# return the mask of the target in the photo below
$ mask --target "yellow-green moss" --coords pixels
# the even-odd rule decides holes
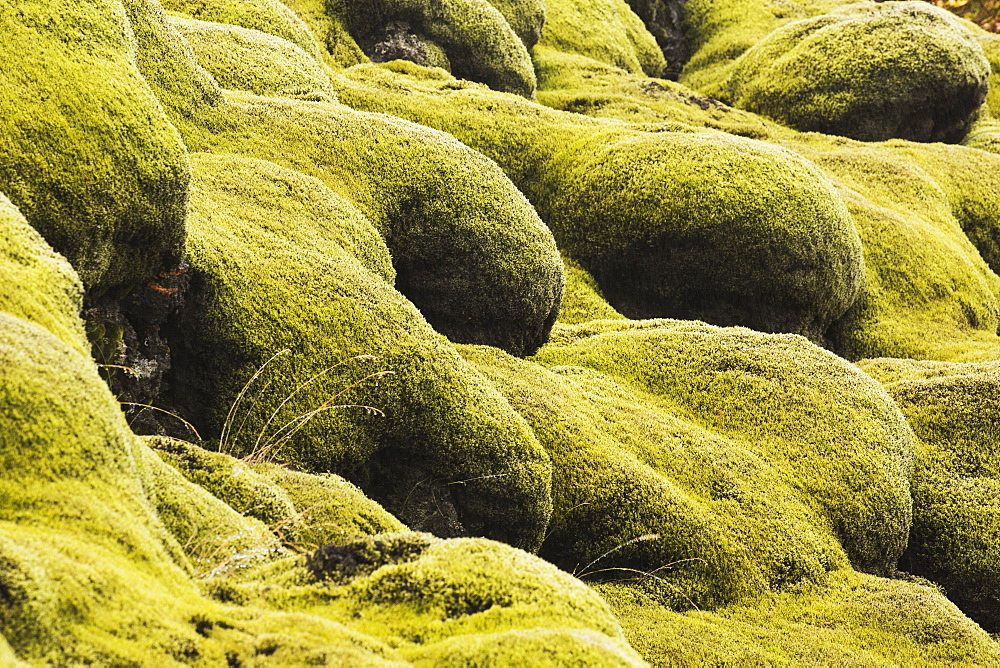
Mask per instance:
[[[626,319],[609,305],[601,293],[600,289],[593,277],[576,262],[570,259],[564,259],[567,280],[566,289],[558,320],[559,323],[570,325],[601,319]]]
[[[552,231],[562,252],[590,270],[613,306],[629,317],[667,316],[704,319],[721,325],[742,324],[764,330],[801,332],[817,339],[852,304],[859,288],[862,266],[860,245],[849,214],[828,180],[807,160],[772,145],[686,126],[636,127],[556,111],[450,82],[394,73],[371,65],[348,69],[351,80],[337,84],[340,98],[354,106],[397,114],[451,132],[498,162],[531,200]]]
[[[460,360],[454,350],[389,283],[393,276],[389,255],[372,225],[356,209],[314,179],[263,161],[202,154],[193,160],[196,178],[191,212],[189,253],[196,276],[192,299],[199,304],[179,326],[187,347],[177,349],[179,392],[188,411],[216,433],[226,432],[223,449],[265,457],[278,457],[314,471],[336,471],[364,481],[390,502],[389,509],[408,522],[406,468],[436,483],[469,532],[501,537],[515,544],[536,547],[549,516],[548,459],[521,420],[497,394]],[[249,390],[245,402],[227,418],[242,388],[270,357],[285,348],[292,354],[278,359]],[[357,407],[323,409],[288,440],[282,439],[303,416],[329,401],[331,405],[351,404]],[[395,375],[345,390],[368,375],[382,370]],[[387,417],[370,414],[363,406],[379,408]]]
[[[624,628],[627,639],[652,665],[701,666],[707,665],[816,666],[986,666],[1000,662],[1000,646],[926,582],[877,578],[844,570],[832,574],[820,584],[810,584],[779,595],[765,595],[761,600],[713,611],[688,610],[682,613],[667,611],[657,600],[655,582],[638,587],[625,584],[599,584],[594,588],[606,598]]]
[[[990,631],[1000,630],[1000,617],[996,613],[1000,590],[1000,500],[1000,362],[969,364],[880,359],[863,362],[861,367],[883,382],[898,403],[921,441],[913,484],[914,520],[910,543],[900,566],[941,583],[949,595],[964,611]]]
[[[188,170],[182,142],[134,64],[135,39],[121,3],[116,0],[89,0],[82,2],[32,2],[5,2],[0,9],[0,30],[5,36],[7,54],[0,66],[0,77],[4,82],[0,105],[0,188],[49,243],[72,263],[88,292],[98,293],[127,287],[179,263],[182,241]]]
[[[546,3],[542,0],[490,0],[491,4],[499,10],[515,33],[529,50],[537,43],[541,35],[543,27],[546,21]]]
[[[290,41],[318,59],[321,52],[315,37],[305,22],[279,0],[161,0],[162,6],[167,10],[208,22],[228,24],[269,33]]]
[[[267,33],[238,27],[189,19],[171,18],[171,24],[178,29],[195,53],[199,64],[212,74],[222,87],[265,95],[292,96],[314,96],[329,99],[335,99],[328,76],[315,58],[291,42]]]
[[[491,665],[510,657],[536,665],[566,665],[587,659],[588,665],[617,666],[644,664],[624,640],[621,629],[603,600],[578,580],[535,557],[505,545],[479,539],[438,540],[426,534],[386,534],[336,547],[325,548],[307,558],[259,569],[256,580],[251,572],[244,584],[235,586],[250,600],[279,609],[307,607],[315,614],[344,621],[351,629],[384,637],[406,659],[418,665]],[[267,590],[268,582],[287,582],[281,593]],[[546,648],[541,647],[542,638],[549,640]]]
[[[535,75],[527,49],[501,12],[486,0],[400,0],[393,2],[386,0],[345,0],[327,8],[336,15],[342,12],[349,30],[366,54],[378,60],[414,57],[395,53],[400,48],[407,52],[423,52],[423,57],[416,57],[420,64],[438,64],[427,60],[428,50],[442,49],[453,73],[458,77],[484,83],[494,89],[529,97],[533,96],[536,85]]]
[[[703,89],[731,104],[763,114],[798,129],[847,136],[866,141],[877,141],[897,137],[914,140],[958,142],[963,138],[985,98],[990,66],[976,40],[953,14],[922,2],[856,4],[818,17],[797,21],[778,28],[737,58],[725,81]]]
[[[558,335],[528,363],[483,347],[463,349],[529,423],[553,460],[553,520],[540,554],[569,570],[595,577],[630,577],[630,573],[652,571],[666,583],[663,600],[682,609],[693,603],[712,606],[817,578],[851,560],[858,568],[890,574],[904,546],[910,522],[908,479],[912,463],[912,435],[895,405],[880,387],[850,365],[798,337],[769,335],[676,321],[629,322],[606,320],[558,329]]]
[[[52,249],[2,193],[0,193],[0,273],[4,278],[4,289],[0,294],[0,311],[37,324],[53,333],[65,343],[81,351],[90,350],[78,315],[81,307],[82,289],[79,278],[66,260]]]
[[[235,568],[242,568],[274,558],[283,552],[282,542],[259,517],[267,515],[259,507],[252,507],[249,512],[241,513],[221,500],[225,495],[209,493],[213,485],[200,486],[189,481],[197,477],[189,474],[187,480],[181,472],[164,462],[162,451],[155,451],[143,442],[134,448],[139,475],[144,484],[146,495],[160,519],[191,561],[193,575],[203,576],[226,573]],[[146,441],[155,446],[159,439],[152,437]],[[287,521],[295,521],[295,515],[293,510]]]
[[[344,543],[361,536],[403,531],[407,528],[378,504],[365,496],[361,490],[341,477],[331,474],[309,474],[271,463],[253,464],[253,470],[272,484],[281,488],[296,507],[298,515],[296,521],[277,526],[277,530],[298,549],[315,549],[323,545]]]
[[[546,20],[539,45],[561,52],[580,55],[638,74],[660,77],[666,66],[664,58],[652,35],[645,29],[645,25],[624,0],[550,0],[546,4]]]
[[[346,28],[342,11],[334,9],[333,0],[282,0],[285,5],[296,13],[308,26],[320,45],[324,61],[332,67],[336,68],[368,62],[368,59]]]

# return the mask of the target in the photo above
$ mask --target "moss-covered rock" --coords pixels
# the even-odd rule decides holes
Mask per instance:
[[[901,562],[901,567],[934,580],[944,586],[949,597],[988,631],[1000,630],[1000,618],[996,613],[1000,595],[1000,504],[1000,362],[968,364],[879,359],[863,362],[862,367],[885,384],[920,439],[916,474],[913,482],[914,522],[908,549]]]
[[[31,227],[13,204],[0,192],[0,273],[4,278],[4,289],[0,294],[0,311],[39,325],[53,333],[65,343],[82,352],[90,349],[78,315],[81,305],[82,289],[79,278],[65,258],[54,252],[41,236]]]
[[[370,66],[350,69],[350,81],[338,83],[338,93],[348,104],[404,116],[449,131],[496,160],[524,191],[553,232],[562,251],[591,271],[613,306],[629,317],[665,316],[702,319],[721,325],[741,324],[768,331],[799,332],[817,339],[853,302],[859,288],[862,266],[860,245],[849,214],[828,180],[807,160],[774,146],[721,133],[699,132],[687,126],[634,127],[558,112],[470,87],[455,90],[454,82],[433,80],[411,67],[406,76]],[[485,115],[492,120],[487,124],[474,120]]]
[[[454,507],[465,531],[499,537],[530,548],[537,547],[549,513],[548,459],[522,421],[392,286],[393,271],[388,252],[374,227],[359,211],[316,180],[259,160],[203,155],[194,160],[196,178],[192,205],[189,251],[196,276],[192,299],[197,303],[180,327],[178,393],[189,413],[222,437],[221,448],[262,459],[278,457],[312,471],[337,471],[361,480],[403,520],[417,524],[424,519],[407,505],[415,483],[432,481],[444,507]],[[269,358],[285,348],[292,353],[267,365]],[[365,382],[385,372],[392,374],[379,383]]]
[[[541,35],[546,18],[546,3],[542,0],[490,0],[491,4],[500,11],[514,32],[521,40],[529,51],[538,41]]]
[[[572,325],[599,319],[627,319],[608,304],[593,277],[575,261],[570,259],[564,259],[565,264],[567,283],[558,322],[562,324]]]
[[[396,2],[346,0],[341,7],[330,7],[336,14],[341,12],[350,32],[367,55],[378,63],[401,58],[423,65],[444,66],[458,77],[484,83],[494,89],[532,97],[537,86],[528,50],[501,12],[487,0],[442,0],[432,3],[425,0],[408,0]]]
[[[258,582],[251,575],[238,587],[249,600],[280,609],[307,604],[316,614],[346,620],[353,629],[386,637],[403,658],[416,664],[489,665],[516,657],[518,662],[529,661],[534,665],[566,665],[572,663],[614,666],[645,664],[624,640],[619,625],[602,599],[575,578],[530,555],[504,545],[480,539],[437,540],[427,534],[386,534],[343,545],[323,548],[308,557],[260,569]],[[288,583],[280,594],[267,589],[267,581]]]
[[[890,574],[905,545],[910,521],[908,478],[912,464],[912,434],[886,392],[857,369],[799,337],[767,335],[675,321],[630,322],[607,320],[559,329],[559,335],[528,363],[482,347],[463,350],[523,415],[553,459],[553,520],[540,554],[566,568],[591,577],[613,577],[651,571],[666,584],[666,600],[675,605],[716,605],[764,590],[781,590],[802,580],[814,580],[851,560],[858,569]]]
[[[632,645],[653,665],[753,665],[920,666],[992,665],[1000,660],[1000,653],[995,642],[926,581],[889,580],[845,571],[834,572],[820,584],[809,584],[781,594],[764,596],[761,600],[710,612],[689,609],[681,613],[665,610],[658,600],[657,583],[650,579],[638,586],[618,584],[600,584],[595,587],[610,604]]]
[[[990,66],[977,42],[960,21],[948,12],[921,2],[888,2],[851,5],[819,17],[800,20],[780,27],[745,52],[735,63],[726,81],[705,90],[729,103],[765,115],[803,131],[818,131],[872,142],[896,137],[918,141],[958,142],[964,137],[986,96]]]
[[[582,55],[637,74],[660,76],[666,68],[664,57],[652,35],[646,30],[642,20],[635,14],[624,0],[550,0],[546,5],[546,20],[540,45],[560,52]]]
[[[309,96],[330,99],[335,99],[329,79],[319,62],[300,47],[284,39],[267,33],[234,26],[175,17],[170,20],[194,51],[198,61],[223,87],[265,95],[292,96]]]
[[[202,0],[163,0],[160,4],[170,12],[207,22],[228,24],[268,33],[292,42],[314,57],[319,58],[321,51],[315,37],[305,22],[279,0],[213,0],[209,2]]]
[[[188,169],[183,143],[135,66],[135,38],[121,3],[116,0],[92,0],[85,2],[7,2],[0,14],[8,51],[0,70],[4,84],[0,104],[0,187],[48,242],[71,262],[91,294],[126,288],[178,264],[183,240]]]
[[[253,470],[265,479],[283,490],[296,507],[297,515],[295,520],[276,527],[286,541],[292,543],[296,549],[315,549],[323,545],[342,544],[363,536],[405,531],[406,527],[378,504],[365,496],[361,490],[340,476],[329,474],[309,474],[272,463],[253,464]]]

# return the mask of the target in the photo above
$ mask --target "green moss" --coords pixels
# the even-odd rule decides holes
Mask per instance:
[[[409,0],[393,2],[379,0],[372,2],[345,1],[342,8],[335,6],[328,8],[336,15],[342,12],[349,30],[365,53],[377,60],[408,59],[424,64],[438,64],[427,60],[428,48],[441,47],[455,76],[484,83],[494,89],[532,98],[536,85],[535,75],[527,49],[500,11],[486,0],[442,0],[431,3],[426,0]]]
[[[279,0],[213,0],[209,2],[205,0],[162,0],[162,6],[167,10],[208,22],[229,24],[272,34],[294,43],[319,60],[321,52],[316,38],[302,19]]]
[[[990,86],[986,101],[987,108],[993,117],[1000,117],[1000,35],[980,30],[972,30],[992,68],[989,80]]]
[[[990,66],[976,40],[953,14],[921,2],[851,5],[819,17],[793,22],[772,32],[739,57],[725,82],[704,89],[729,103],[765,115],[803,131],[815,131],[873,141],[897,137],[919,141],[961,141],[986,95]]]
[[[315,58],[287,40],[255,30],[188,19],[173,18],[170,23],[178,29],[195,53],[199,64],[212,74],[222,87],[265,95],[290,96],[308,96],[335,99],[328,76]]]
[[[626,319],[607,303],[593,277],[575,261],[565,258],[567,285],[559,316],[558,322],[563,324],[572,325],[599,319]]]
[[[367,57],[347,30],[342,11],[333,11],[333,0],[283,0],[281,1],[306,23],[321,46],[323,58],[328,65],[335,68],[369,62]]]
[[[93,294],[128,287],[180,262],[188,169],[181,140],[135,67],[134,37],[121,3],[114,0],[90,0],[86,2],[5,2],[0,23],[8,47],[0,75],[5,82],[0,104],[0,189],[15,203],[27,219],[78,271],[87,290]]]
[[[515,33],[521,40],[529,51],[539,41],[546,18],[546,3],[541,0],[490,0],[491,4],[500,11]]]
[[[4,276],[5,288],[0,295],[0,311],[39,325],[53,333],[65,343],[80,351],[90,350],[78,315],[81,307],[82,289],[79,278],[64,258],[55,252],[29,224],[4,195],[0,192],[0,275]]]
[[[546,5],[546,19],[540,45],[556,51],[584,56],[638,74],[660,76],[666,67],[664,57],[652,35],[647,32],[643,23],[624,0],[600,0],[592,2],[581,0],[551,0]]]
[[[309,474],[274,464],[262,463],[253,466],[254,471],[271,483],[281,488],[294,504],[301,520],[279,529],[300,549],[306,547],[313,549],[330,544],[341,544],[362,536],[403,531],[407,528],[378,504],[365,496],[358,488],[339,476],[328,474]]]
[[[904,546],[910,522],[908,479],[912,463],[912,435],[894,404],[879,386],[850,365],[798,337],[769,335],[676,321],[627,322],[606,320],[558,329],[559,335],[528,363],[482,347],[463,350],[524,416],[553,460],[553,520],[540,554],[565,568],[600,579],[652,571],[665,586],[664,601],[683,609],[692,603],[711,606],[816,579],[850,559],[860,569],[890,574]]]
[[[226,573],[236,568],[244,568],[257,562],[269,560],[283,552],[282,543],[263,521],[255,519],[265,515],[257,506],[244,515],[208,491],[213,485],[200,486],[191,482],[201,471],[191,474],[188,468],[188,479],[179,471],[163,461],[161,451],[155,451],[143,443],[134,448],[140,478],[144,483],[146,495],[155,509],[157,515],[191,561],[192,573],[201,577]],[[216,485],[224,492],[232,490],[232,484],[227,487]],[[146,441],[158,446],[156,436]]]
[[[562,252],[590,270],[613,306],[629,317],[667,316],[704,319],[717,324],[742,324],[764,330],[800,332],[816,338],[852,304],[860,284],[861,248],[849,214],[827,179],[810,162],[771,145],[718,133],[700,132],[686,126],[641,128],[559,112],[466,86],[456,91],[453,83],[400,75],[369,66],[350,69],[351,81],[338,84],[340,98],[354,106],[397,114],[449,131],[498,162],[530,199],[552,231]]]
[[[628,640],[653,665],[699,666],[704,665],[928,666],[993,665],[1000,659],[1000,651],[995,641],[964,616],[941,593],[924,582],[876,578],[844,570],[832,574],[820,584],[808,585],[777,595],[769,595],[751,604],[742,604],[710,612],[691,610],[681,613],[668,611],[657,601],[655,584],[638,587],[620,584],[604,584],[594,587],[604,596],[623,625]]]
[[[255,518],[270,527],[275,527],[296,516],[296,510],[292,502],[280,487],[270,483],[252,470],[248,464],[228,455],[207,450],[190,443],[172,438],[152,437],[147,441],[163,461],[177,470],[188,480],[216,497],[240,514]]]
[[[642,665],[642,661],[625,642],[619,625],[604,602],[581,582],[541,560],[511,547],[480,539],[439,540],[424,534],[389,534],[319,551],[307,559],[262,569],[260,582],[251,581],[241,586],[251,600],[266,596],[262,603],[282,609],[307,605],[315,614],[343,620],[353,629],[386,637],[404,659],[419,665],[488,665],[515,656],[534,665],[566,665],[583,659],[596,665]],[[277,577],[290,584],[277,596],[262,590]]]
[[[413,485],[423,477],[436,483],[445,507],[456,508],[465,530],[504,538],[515,544],[536,547],[549,515],[548,461],[523,422],[496,393],[460,360],[452,348],[390,284],[393,274],[386,248],[366,217],[315,179],[259,160],[203,155],[194,158],[196,178],[191,214],[189,253],[197,276],[194,299],[199,305],[180,326],[188,348],[177,350],[181,397],[186,397],[190,416],[198,416],[215,433],[226,431],[222,449],[262,457],[280,457],[308,470],[341,472],[363,480],[404,522],[420,522],[407,505]],[[248,390],[246,401],[230,412],[242,388],[273,354],[285,348],[293,352],[276,360]],[[393,373],[377,384],[362,379],[381,370]],[[321,409],[297,431],[298,419],[317,409]],[[389,416],[371,415],[363,406],[378,408]]]
[[[918,451],[918,468],[913,482],[914,520],[910,543],[901,565],[907,569],[943,584],[950,598],[990,632],[1000,628],[996,605],[1000,592],[1000,504],[997,500],[1000,482],[1000,362],[969,364],[882,359],[864,362],[861,367],[882,381],[900,406],[922,443]]]
[[[552,108],[589,116],[622,120],[634,124],[684,123],[691,126],[711,128],[754,139],[766,139],[774,125],[751,113],[730,107],[713,98],[702,95],[676,82],[636,75],[591,59],[539,46],[532,51],[539,78],[538,102]]]

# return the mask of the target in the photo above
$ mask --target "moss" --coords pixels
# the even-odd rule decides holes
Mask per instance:
[[[28,223],[4,195],[0,194],[0,275],[4,276],[5,288],[0,295],[0,311],[39,325],[56,335],[61,341],[82,352],[90,349],[78,315],[81,305],[82,288],[79,278],[65,259],[54,251]]]
[[[948,12],[921,2],[852,5],[822,16],[797,21],[777,29],[736,59],[726,81],[704,89],[729,103],[765,115],[803,131],[818,131],[872,142],[897,137],[919,141],[959,142],[967,132],[986,94],[990,67],[979,45],[960,21]]]
[[[295,13],[279,0],[214,0],[210,2],[203,0],[162,0],[162,6],[170,11],[203,21],[235,25],[272,34],[295,44],[319,60],[321,52],[315,37],[305,22]]]
[[[703,319],[722,325],[741,324],[765,330],[800,332],[816,338],[852,304],[860,284],[861,250],[850,216],[827,179],[808,161],[776,147],[719,133],[699,132],[687,126],[640,128],[558,112],[466,87],[455,91],[452,83],[396,75],[369,67],[351,69],[351,81],[339,84],[338,93],[347,104],[401,115],[453,133],[497,161],[528,196],[552,231],[562,252],[590,270],[613,306],[629,317],[665,316]],[[492,122],[480,122],[484,113]]]
[[[214,488],[212,484],[201,486],[189,481],[197,478],[202,471],[187,469],[188,479],[180,472],[163,461],[161,451],[155,451],[143,443],[134,448],[140,479],[144,481],[146,494],[160,519],[191,561],[193,574],[203,577],[225,573],[235,568],[244,568],[257,562],[269,560],[282,553],[283,547],[278,538],[260,518],[266,515],[259,507],[252,507],[250,513],[242,514],[220,499],[226,494],[214,495],[207,490]],[[231,490],[234,485],[225,486],[215,484],[224,493]],[[146,441],[156,446],[159,439],[152,437]],[[294,519],[294,510],[290,517]]]
[[[990,632],[1000,628],[995,602],[1000,598],[1000,505],[997,494],[1000,489],[1000,429],[1000,362],[969,364],[882,359],[863,362],[861,367],[883,382],[900,406],[921,441],[913,487],[915,507],[911,540],[901,566],[942,584],[953,601]]]
[[[287,40],[260,31],[188,19],[174,18],[170,23],[178,29],[195,53],[199,64],[212,74],[222,87],[265,95],[290,96],[312,96],[330,100],[335,99],[328,76],[315,58]]]
[[[636,75],[591,59],[539,46],[532,52],[539,78],[538,102],[555,109],[590,116],[616,119],[635,124],[683,123],[691,126],[711,128],[754,139],[766,139],[774,125],[755,115],[729,106],[715,99],[698,93],[676,82]]]
[[[283,490],[255,473],[247,464],[231,456],[207,450],[187,442],[171,438],[151,437],[147,443],[164,462],[179,471],[186,479],[215,496],[240,514],[255,518],[269,527],[276,527],[296,516],[296,508]]]
[[[342,12],[327,10],[333,6],[331,0],[283,0],[281,1],[306,23],[321,46],[324,61],[332,67],[336,68],[368,62],[367,58],[347,29]]]
[[[192,205],[189,252],[197,275],[194,300],[200,304],[179,327],[188,349],[177,349],[178,367],[185,369],[178,395],[188,397],[189,415],[197,415],[215,434],[225,430],[223,449],[262,458],[280,457],[308,470],[341,472],[363,480],[407,523],[416,520],[408,515],[406,469],[439,484],[443,505],[456,507],[465,530],[504,538],[517,545],[536,546],[548,517],[548,461],[527,428],[499,396],[459,359],[451,347],[389,283],[393,276],[389,255],[372,225],[357,210],[314,179],[258,160],[204,155],[194,159],[196,183]],[[279,358],[248,390],[246,401],[230,412],[243,386],[277,352],[285,348],[293,353]],[[378,384],[362,380],[383,371],[394,373]],[[297,430],[293,428],[303,416],[327,404]],[[388,418],[371,414],[364,405],[386,412]]]
[[[665,586],[665,602],[683,608],[693,603],[711,606],[814,579],[846,562],[845,553],[858,568],[889,574],[905,545],[910,519],[908,479],[912,463],[912,436],[898,410],[881,388],[850,365],[798,337],[769,335],[674,321],[629,322],[605,320],[559,329],[559,335],[535,356],[535,362],[519,361],[483,347],[463,350],[524,416],[553,460],[553,520],[540,554],[565,568],[599,579],[652,571]]]
[[[428,45],[441,47],[456,77],[484,83],[494,89],[529,97],[533,96],[537,84],[527,49],[501,13],[486,0],[444,0],[432,4],[424,0],[407,0],[403,2],[379,2],[344,2],[342,8],[335,5],[328,10],[345,17],[347,27],[365,53],[374,59],[382,61],[400,58],[415,60],[421,64],[436,64],[426,60]]]
[[[240,585],[252,601],[267,594],[266,604],[281,609],[306,605],[317,615],[346,620],[352,629],[385,637],[405,659],[418,665],[440,664],[485,665],[514,656],[543,665],[566,665],[586,658],[598,665],[643,665],[641,660],[624,641],[621,630],[604,601],[576,579],[537,558],[510,547],[480,539],[437,540],[425,534],[390,534],[352,543],[336,549],[324,549],[306,559],[284,564],[280,576],[274,566],[260,569],[261,581]],[[277,597],[262,589],[277,577],[288,584]]]
[[[658,603],[654,586],[603,584],[594,587],[603,595],[621,621],[630,642],[652,665],[769,665],[878,666],[919,665],[923,666],[992,665],[1000,659],[996,642],[963,615],[942,594],[925,582],[883,579],[844,570],[832,574],[820,584],[807,585],[782,594],[765,596],[759,601],[709,612],[691,610],[681,613],[668,611]]]
[[[539,45],[561,52],[580,55],[638,74],[660,77],[666,66],[664,58],[652,35],[647,32],[643,23],[624,0],[600,0],[596,2],[586,2],[582,0],[553,0],[547,3],[546,22]]]
[[[253,466],[254,471],[271,483],[281,488],[293,503],[301,519],[291,525],[280,529],[286,536],[286,540],[293,541],[298,549],[308,548],[315,549],[322,545],[341,544],[361,536],[403,531],[407,528],[378,504],[365,496],[358,488],[339,476],[328,474],[309,474],[274,464],[262,463]]]
[[[134,36],[120,1],[94,0],[86,2],[29,2],[7,3],[0,19],[9,49],[1,72],[5,83],[0,103],[0,188],[56,250],[65,256],[78,271],[88,292],[95,294],[128,287],[178,263],[183,239],[188,168],[181,140],[137,70],[134,58]]]
[[[838,186],[854,218],[864,247],[866,272],[863,291],[854,308],[828,334],[839,353],[853,359],[879,355],[947,359],[990,359],[997,351],[999,279],[979,253],[994,258],[992,230],[996,229],[996,196],[989,184],[989,172],[978,174],[977,169],[995,170],[993,156],[961,147],[925,146],[901,142],[872,146],[849,141],[840,142],[817,135],[803,135],[788,144],[820,166]],[[970,238],[978,240],[979,250]]]
[[[990,81],[990,88],[987,95],[986,104],[990,114],[994,117],[1000,117],[1000,35],[980,30],[973,29],[973,33],[976,37],[991,67]]]
[[[576,262],[570,259],[565,259],[567,285],[559,316],[558,322],[564,324],[571,325],[599,319],[626,319],[607,303],[593,277]]]
[[[491,4],[500,11],[514,32],[521,40],[529,51],[539,41],[546,18],[546,4],[541,0],[490,0]]]

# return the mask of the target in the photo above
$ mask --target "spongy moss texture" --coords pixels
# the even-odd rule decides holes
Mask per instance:
[[[96,294],[129,287],[180,262],[188,169],[183,144],[145,81],[136,69],[134,36],[120,2],[113,0],[89,0],[82,2],[4,2],[0,11],[0,24],[7,46],[0,72],[4,84],[0,104],[0,187],[54,248],[65,256],[79,273],[87,290]]]
[[[558,564],[585,574],[615,573],[616,569],[655,570],[670,586],[671,601],[713,606],[762,590],[779,590],[852,562],[859,570],[890,574],[907,540],[911,505],[907,481],[912,465],[912,434],[896,407],[878,384],[843,361],[798,337],[769,335],[676,321],[606,321],[559,328],[557,337],[527,363],[478,346],[464,351],[524,416],[553,459],[553,521],[540,553]]]
[[[824,15],[787,24],[754,45],[737,59],[725,82],[704,90],[731,104],[769,116],[795,128],[874,141],[895,137],[926,142],[958,142],[964,137],[986,95],[990,67],[979,44],[961,21],[946,11],[921,2],[890,2],[852,5]]]
[[[991,632],[1000,628],[995,602],[1000,594],[1000,504],[996,501],[1000,480],[998,449],[1000,438],[1000,363],[965,364],[879,359],[861,363],[864,369],[882,381],[896,400],[920,439],[917,474],[913,484],[915,511],[911,541],[902,563],[912,571],[940,583],[964,611]]]

